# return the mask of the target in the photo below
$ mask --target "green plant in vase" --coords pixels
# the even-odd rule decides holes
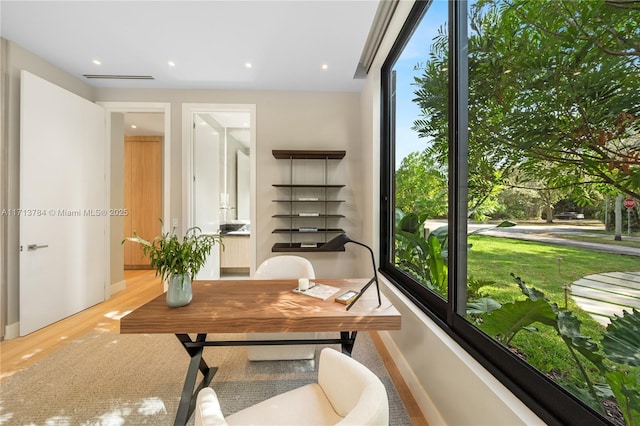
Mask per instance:
[[[143,239],[134,231],[132,237],[128,237],[123,240],[123,244],[128,241],[141,244],[144,255],[150,257],[150,265],[163,280],[168,282],[167,301],[168,306],[177,307],[187,305],[192,299],[191,283],[195,276],[205,263],[209,254],[216,243],[221,243],[220,235],[203,234],[198,226],[187,229],[183,238],[179,239],[174,230],[166,232],[150,241]]]

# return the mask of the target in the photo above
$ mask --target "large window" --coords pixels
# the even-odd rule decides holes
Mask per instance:
[[[640,197],[640,7],[635,2],[595,0],[487,0],[447,2],[443,1],[417,2],[383,67],[383,127],[381,196],[381,271],[548,423],[577,424],[593,423],[640,424],[640,366],[637,331],[640,315],[622,303],[613,321],[596,306],[601,301],[582,296],[594,293],[575,284],[586,276],[638,271],[636,258],[510,237],[562,224],[573,229],[575,224],[563,220],[581,217],[600,230],[614,214],[612,196]]]

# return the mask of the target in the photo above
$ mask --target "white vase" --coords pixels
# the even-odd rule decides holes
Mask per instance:
[[[170,276],[166,296],[166,301],[169,307],[177,307],[184,306],[190,303],[192,299],[192,290],[191,279],[188,274],[176,274]]]

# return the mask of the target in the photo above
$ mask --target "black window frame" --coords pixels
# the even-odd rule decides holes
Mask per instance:
[[[395,86],[393,66],[433,1],[417,0],[382,66],[381,74],[380,219],[380,272],[409,299],[544,421],[549,424],[568,425],[610,425],[609,421],[485,334],[465,319],[467,261],[467,167],[468,119],[467,15],[468,1],[458,0],[448,2],[449,67],[449,218],[449,263],[448,300],[444,300],[427,289],[408,274],[396,267],[393,262],[395,213],[393,178],[395,171],[395,129],[394,90]]]

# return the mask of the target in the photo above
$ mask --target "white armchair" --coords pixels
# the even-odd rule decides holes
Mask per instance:
[[[254,273],[253,279],[293,279],[304,278],[315,279],[315,274],[312,263],[304,257],[289,255],[273,256],[261,263]],[[252,361],[275,360],[300,360],[313,359],[315,355],[315,345],[276,345],[274,346],[248,346],[248,359]],[[316,337],[317,333],[308,332],[304,333],[249,333],[247,337],[250,340],[266,340],[311,339]]]
[[[195,411],[195,426],[236,425],[276,425],[280,426],[293,425],[350,425],[357,426],[389,424],[389,410],[387,393],[383,383],[373,372],[357,361],[331,348],[324,348],[320,355],[318,371],[318,383],[312,383],[276,396],[225,417],[222,413],[218,399],[213,389],[205,388],[198,393]]]

